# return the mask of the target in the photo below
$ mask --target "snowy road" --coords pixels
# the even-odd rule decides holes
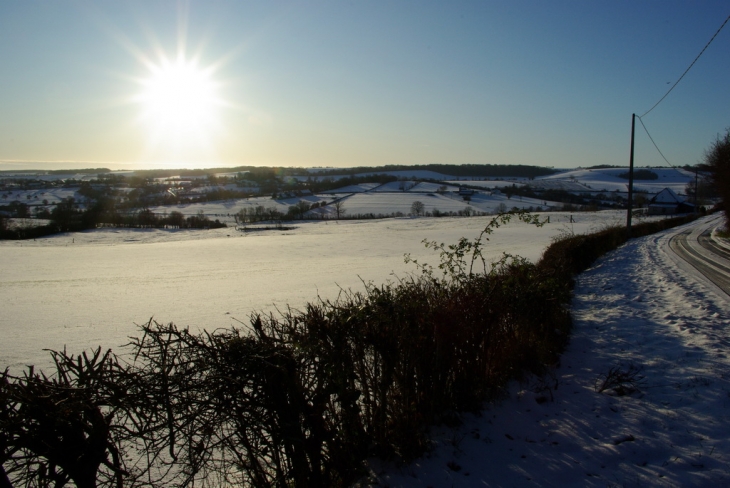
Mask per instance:
[[[399,469],[372,463],[375,487],[622,487],[645,486],[678,487],[730,486],[730,309],[727,295],[669,248],[673,235],[692,231],[696,224],[690,225],[631,241],[600,259],[593,267],[578,277],[573,299],[574,332],[559,365],[546,377],[513,384],[502,402],[488,407],[478,416],[467,416],[461,428],[436,427],[433,431],[434,447],[425,457]],[[635,371],[635,391],[597,390],[597,386],[613,368],[625,372]],[[700,219],[701,226],[712,225],[713,216]]]
[[[720,224],[717,218],[705,222],[695,227],[682,231],[670,239],[670,247],[676,254],[695,268],[713,283],[730,296],[730,249],[722,245],[712,237],[712,231]]]

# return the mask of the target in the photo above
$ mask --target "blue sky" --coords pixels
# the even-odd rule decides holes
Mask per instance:
[[[221,1],[191,2],[49,2],[0,0],[0,169],[89,167],[136,168],[255,165],[312,167],[399,164],[529,164],[565,168],[603,164],[628,165],[631,114],[647,112],[678,79],[730,13],[727,1],[499,1],[464,2],[348,1],[272,2]],[[726,26],[681,83],[643,120],[670,164],[695,164],[714,137],[730,125],[730,26]],[[145,90],[155,73],[177,60],[203,76],[215,95],[205,116],[180,112],[155,120]],[[666,165],[637,121],[636,165]],[[185,130],[177,129],[185,117],[193,117]]]

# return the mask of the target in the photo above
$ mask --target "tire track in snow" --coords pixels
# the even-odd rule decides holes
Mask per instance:
[[[685,261],[714,284],[728,296],[730,296],[730,253],[724,248],[715,243],[710,235],[713,228],[718,225],[718,219],[705,220],[681,231],[670,237],[669,248],[679,257]]]

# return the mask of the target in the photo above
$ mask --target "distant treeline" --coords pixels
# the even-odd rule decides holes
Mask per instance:
[[[76,232],[100,227],[204,229],[228,227],[218,220],[211,220],[200,211],[196,215],[185,217],[181,212],[173,211],[166,215],[161,216],[146,208],[135,211],[118,211],[112,199],[106,199],[100,200],[85,210],[80,209],[73,198],[67,198],[58,203],[52,211],[46,213],[43,218],[50,221],[47,225],[21,228],[10,228],[4,218],[0,218],[0,239],[16,240],[37,238],[61,232]]]
[[[306,187],[315,193],[337,189],[352,185],[357,185],[367,183],[374,183],[383,184],[399,180],[396,176],[384,174],[373,174],[366,176],[358,176],[352,175],[334,179],[328,176],[322,177],[318,175],[306,181]]]
[[[0,174],[20,174],[18,173],[27,174],[42,175],[49,174],[47,175],[70,174],[100,174],[113,172],[107,168],[86,168],[84,169],[75,169],[53,170],[0,170]]]
[[[597,165],[586,167],[585,169],[589,170],[600,169],[613,169],[624,168],[624,166],[620,166],[604,164],[600,164],[602,165]]]
[[[591,192],[581,194],[561,189],[535,189],[528,185],[519,186],[513,185],[501,188],[500,191],[510,199],[516,195],[520,197],[530,198],[553,202],[561,202],[567,205],[576,205],[586,207],[590,207],[593,211],[602,208],[623,208],[624,202],[621,198],[608,192],[604,193],[599,192],[597,195],[593,196]],[[570,208],[564,207],[564,210],[574,210],[574,208]],[[610,204],[609,200],[614,200]]]
[[[633,175],[633,180],[656,180],[660,177],[656,173],[650,170],[646,169],[637,169],[639,170],[634,170]],[[628,180],[630,177],[630,172],[624,172],[626,173],[621,173],[617,175],[617,177]]]
[[[557,172],[556,169],[529,165],[508,165],[474,164],[451,165],[447,164],[428,164],[426,165],[389,165],[373,167],[366,166],[351,168],[323,169],[318,171],[317,175],[334,175],[370,173],[379,173],[399,171],[431,171],[449,176],[464,177],[515,177],[532,178],[551,175]]]
[[[525,165],[464,164],[460,165],[440,164],[428,164],[426,165],[401,165],[363,166],[351,168],[328,168],[316,169],[316,173],[310,173],[317,176],[329,176],[356,175],[364,173],[381,174],[394,171],[431,171],[450,176],[463,177],[519,177],[532,178],[550,175],[556,173],[556,169],[537,166]],[[298,176],[309,173],[309,169],[293,167],[238,166],[230,168],[214,168],[190,170],[181,169],[171,170],[149,170],[135,171],[137,175],[148,178],[174,176],[202,176],[217,173],[247,173],[249,178],[255,181],[259,181],[281,176]]]

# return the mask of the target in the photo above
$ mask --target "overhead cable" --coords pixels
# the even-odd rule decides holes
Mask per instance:
[[[654,146],[665,161],[668,165],[674,169],[676,169],[675,166],[670,163],[660,150],[650,134],[643,121],[642,118],[637,116],[641,124]]]
[[[660,104],[679,83],[701,56],[709,46],[714,40],[723,28],[730,20],[730,15],[729,15],[715,33],[702,50],[692,62],[689,66],[680,77],[660,100],[646,112],[639,117],[640,119],[645,116],[649,113]]]

